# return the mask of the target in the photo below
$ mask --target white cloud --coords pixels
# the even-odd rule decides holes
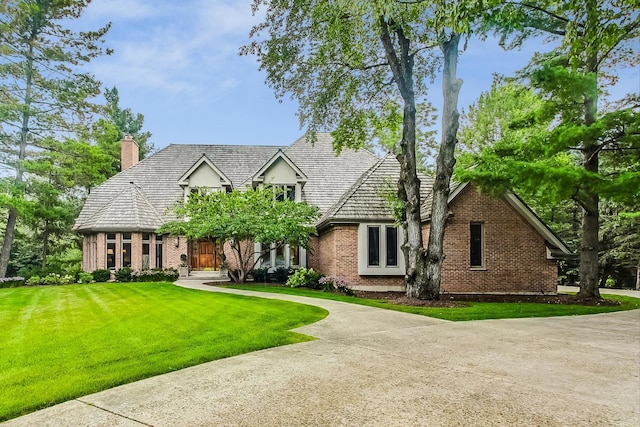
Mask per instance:
[[[114,48],[114,55],[96,60],[93,70],[99,79],[109,86],[145,88],[166,92],[169,96],[183,93],[191,96],[194,101],[202,97],[204,93],[215,96],[211,91],[226,91],[241,84],[243,74],[256,69],[255,62],[239,60],[238,53],[240,46],[247,42],[250,28],[258,20],[252,16],[249,2],[198,0],[175,2],[143,0],[128,1],[120,0],[93,0],[90,20],[113,21],[113,27],[106,37],[108,46]]]

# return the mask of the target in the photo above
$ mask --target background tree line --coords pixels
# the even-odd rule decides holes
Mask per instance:
[[[83,66],[97,56],[112,53],[102,45],[111,24],[90,32],[74,32],[64,26],[66,21],[79,18],[90,1],[26,0],[0,0],[0,204],[2,243],[0,251],[0,277],[22,274],[28,276],[38,270],[80,269],[79,239],[72,231],[73,223],[88,191],[119,171],[119,141],[125,133],[133,135],[141,146],[141,156],[147,155],[154,148],[149,141],[151,134],[142,130],[144,118],[119,105],[118,91],[115,87],[104,91],[105,104],[98,104],[102,84],[83,70]]]

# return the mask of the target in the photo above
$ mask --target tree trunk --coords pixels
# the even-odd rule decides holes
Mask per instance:
[[[636,285],[635,289],[640,291],[640,264],[639,262],[636,268]]]
[[[583,211],[582,226],[582,233],[580,249],[580,287],[579,296],[584,297],[600,298],[598,286],[598,260],[599,238],[599,196],[586,181],[583,187],[583,193],[580,198]],[[597,26],[597,0],[586,0],[587,19],[584,37],[588,40],[587,48],[586,73],[597,75],[598,71]],[[597,104],[598,100],[597,77],[592,82],[592,87],[588,88],[584,96],[584,117],[585,126],[591,126],[597,119]],[[599,170],[599,159],[598,154],[600,148],[597,141],[584,141],[582,150],[583,158],[583,166],[586,171],[597,174]]]
[[[450,192],[450,183],[455,163],[454,151],[457,140],[457,133],[459,125],[459,115],[457,108],[459,92],[463,82],[456,77],[459,39],[460,35],[453,33],[447,41],[441,43],[440,47],[444,56],[443,81],[443,95],[442,138],[436,162],[436,176],[432,192],[433,196],[426,262],[427,275],[426,292],[429,299],[439,299],[442,265],[444,258],[444,239],[446,222],[448,215],[448,200]]]
[[[405,239],[402,249],[404,254],[406,270],[405,278],[406,296],[426,299],[430,297],[426,289],[426,260],[423,245],[420,206],[420,181],[417,175],[416,140],[416,125],[415,121],[416,113],[413,76],[414,59],[410,51],[410,40],[406,38],[402,26],[393,22],[386,22],[385,17],[380,17],[381,41],[396,84],[403,99],[403,130],[402,139],[400,143],[401,151],[397,156],[400,166],[400,175],[398,183],[398,196],[405,204],[405,209],[403,217],[403,234]],[[389,33],[390,28],[395,34],[398,44],[398,48],[394,45]]]

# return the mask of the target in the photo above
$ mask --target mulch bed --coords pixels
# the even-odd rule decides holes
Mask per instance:
[[[408,297],[402,292],[371,292],[357,291],[356,296],[363,298],[385,300],[394,304],[413,306],[438,307],[460,307],[465,305],[461,302],[498,302],[521,303],[525,302],[555,304],[598,306],[619,306],[620,302],[603,299],[585,298],[578,297],[577,295],[505,295],[483,294],[445,294],[441,295],[440,300],[435,301],[423,300]]]

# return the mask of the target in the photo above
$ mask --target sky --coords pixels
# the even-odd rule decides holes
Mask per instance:
[[[118,87],[121,107],[145,115],[145,129],[153,134],[151,140],[157,149],[173,144],[223,144],[288,145],[304,133],[299,124],[296,103],[288,99],[279,102],[265,82],[265,73],[258,70],[259,65],[255,57],[239,56],[239,48],[249,41],[249,30],[260,19],[252,15],[249,0],[93,0],[75,25],[84,30],[96,29],[112,21],[112,27],[105,37],[107,47],[114,49],[114,54],[94,59],[88,68],[107,88]],[[529,43],[524,50],[504,52],[495,41],[483,42],[471,39],[468,49],[460,56],[458,74],[464,81],[459,102],[461,108],[468,106],[491,86],[493,73],[511,74],[526,65],[535,50],[549,50],[542,42]],[[637,69],[625,73],[623,83],[616,89],[620,92],[640,92],[640,76]],[[432,87],[430,98],[435,107],[441,105],[442,94],[439,80]]]

